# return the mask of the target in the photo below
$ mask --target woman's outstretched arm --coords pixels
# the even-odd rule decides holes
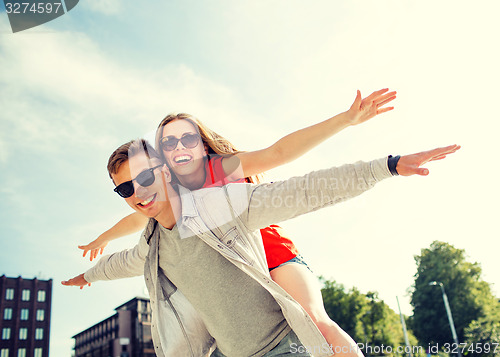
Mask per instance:
[[[136,212],[135,212],[123,218],[108,230],[103,233],[96,239],[86,245],[79,245],[78,248],[83,250],[83,258],[90,250],[90,261],[96,258],[98,254],[102,254],[104,249],[110,241],[136,232],[143,230],[148,222],[148,218]]]
[[[261,150],[239,153],[232,157],[225,158],[223,161],[224,170],[228,176],[243,176],[241,177],[234,177],[234,179],[256,175],[294,160],[301,156],[313,148],[333,135],[348,127],[360,124],[370,119],[379,114],[392,110],[394,107],[385,107],[383,106],[396,98],[396,91],[391,92],[386,88],[374,92],[366,98],[362,99],[359,89],[354,102],[348,110],[324,121],[319,123],[294,132],[282,138],[269,147]],[[240,166],[239,170],[235,169]]]

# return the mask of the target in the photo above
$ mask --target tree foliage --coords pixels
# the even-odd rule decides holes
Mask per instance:
[[[481,269],[478,263],[467,262],[464,250],[458,249],[447,243],[438,241],[434,241],[429,248],[422,249],[421,254],[415,257],[417,268],[411,299],[414,312],[410,322],[412,330],[422,344],[437,344],[441,346],[445,343],[452,343],[453,341],[440,287],[428,284],[434,281],[442,283],[448,298],[459,342],[464,342],[466,329],[474,320],[478,320],[497,309],[498,302],[491,292],[489,284],[481,280]]]
[[[500,357],[500,304],[496,304],[496,310],[488,312],[487,316],[483,317],[478,320],[472,321],[465,330],[465,340],[468,350],[466,354],[467,357]]]
[[[399,346],[404,346],[404,337],[400,320],[399,315],[395,312],[379,298],[376,292],[370,292],[363,294],[354,288],[347,292],[344,286],[333,281],[322,279],[324,286],[322,292],[325,308],[329,316],[355,340],[359,344],[365,346],[391,346],[394,350]],[[416,345],[416,338],[409,332],[411,344]],[[365,356],[371,356],[370,351],[364,350]]]

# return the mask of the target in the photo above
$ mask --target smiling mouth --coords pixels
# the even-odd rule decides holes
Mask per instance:
[[[143,208],[149,208],[155,201],[157,194],[154,194],[154,195],[143,201],[137,204],[139,206]]]
[[[180,155],[173,158],[173,161],[177,164],[185,164],[191,161],[192,160],[192,156],[185,154],[184,155]]]

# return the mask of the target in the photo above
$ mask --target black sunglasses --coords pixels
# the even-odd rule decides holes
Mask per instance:
[[[186,134],[179,139],[175,137],[171,136],[163,137],[160,142],[161,148],[165,151],[171,151],[175,150],[177,146],[179,141],[181,142],[184,147],[190,149],[195,148],[198,144],[200,140],[200,136],[197,134]]]
[[[124,198],[128,198],[134,194],[134,188],[133,181],[136,181],[139,185],[143,187],[147,187],[153,184],[155,180],[154,170],[159,167],[164,166],[162,164],[146,170],[138,174],[136,178],[129,181],[124,182],[119,185],[115,187],[114,191]]]

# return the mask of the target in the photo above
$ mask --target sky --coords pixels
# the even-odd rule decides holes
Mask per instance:
[[[404,313],[411,316],[409,293],[416,271],[414,256],[438,239],[465,250],[470,261],[479,263],[496,296],[500,296],[498,205],[500,198],[497,135],[500,120],[497,107],[500,57],[497,44],[500,25],[495,17],[500,11],[498,2],[380,0],[336,1],[257,0],[249,1],[149,1],[143,5],[127,0],[81,1],[72,11],[47,24],[13,34],[2,4],[0,22],[0,273],[12,277],[53,279],[53,308],[51,328],[51,356],[69,356],[74,345],[71,336],[112,315],[116,306],[146,292],[141,277],[110,282],[99,282],[82,290],[61,286],[59,282],[77,275],[93,266],[76,247],[92,240],[132,210],[114,192],[105,167],[109,156],[121,143],[143,136],[150,137],[161,119],[170,112],[190,112],[244,151],[265,148],[287,134],[348,110],[358,88],[364,96],[383,87],[398,91],[394,110],[339,133],[294,162],[267,172],[265,180],[280,180],[317,169],[398,154],[403,155],[452,144],[462,144],[462,149],[444,160],[427,164],[429,177],[395,177],[382,182],[359,198],[282,223],[315,273],[362,292],[377,291],[380,298],[397,311],[397,295]],[[140,236],[135,234],[108,244],[107,253],[134,246]]]

